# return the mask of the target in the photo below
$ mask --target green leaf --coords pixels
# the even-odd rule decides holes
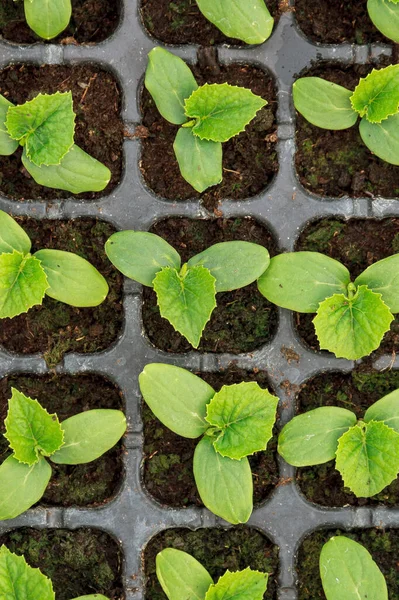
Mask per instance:
[[[51,460],[55,463],[60,464],[70,464],[74,465],[92,462],[114,447],[126,431],[126,419],[124,413],[118,410],[108,409],[96,409],[77,414],[62,422],[61,426],[64,433],[64,443],[61,449],[51,456]]]
[[[23,254],[29,253],[31,248],[31,242],[29,237],[16,221],[9,215],[5,212],[0,210],[0,253],[11,253],[15,250]]]
[[[216,394],[208,405],[206,419],[209,424],[220,429],[213,438],[213,445],[218,453],[229,458],[239,460],[258,451],[265,450],[268,442],[271,438],[277,410],[278,398],[272,395],[268,391],[263,389],[255,382],[242,382],[238,384],[225,386]]]
[[[62,32],[68,26],[72,12],[71,0],[24,0],[25,18],[30,28],[38,35],[44,39],[52,39]]]
[[[192,129],[188,129],[180,128],[176,136],[173,146],[176,158],[178,162],[181,175],[196,191],[201,193],[209,187],[219,184],[222,180],[223,176],[222,171],[222,147],[221,143],[206,140],[202,140],[193,134]]]
[[[350,281],[349,271],[339,262],[325,255],[315,252],[295,252],[282,254],[272,258],[269,266],[263,275],[258,280],[259,291],[270,301],[279,306],[300,312],[309,313],[314,313],[322,301],[336,293],[345,292]]]
[[[109,183],[111,176],[111,172],[107,167],[74,144],[58,165],[47,166],[43,165],[40,168],[27,158],[25,147],[22,156],[22,163],[26,169],[38,184],[46,187],[68,191],[74,194],[78,194],[91,191],[96,192],[102,191]]]
[[[209,426],[205,419],[206,413],[206,407],[215,394],[214,389],[202,379],[185,369],[171,365],[158,363],[147,364],[139,376],[140,390],[145,401],[158,419],[173,432],[184,437],[195,439],[204,433]]]
[[[262,600],[267,587],[268,578],[268,574],[252,570],[248,566],[246,569],[236,572],[227,571],[222,577],[220,577],[217,583],[211,586],[206,594],[205,600]]]
[[[157,554],[156,559],[156,574],[163,590],[169,600],[204,600],[206,593],[213,581],[207,570],[192,556],[182,551],[171,548],[166,548]]]
[[[381,123],[371,123],[364,119],[361,120],[359,128],[360,134],[363,141],[370,151],[383,160],[391,164],[399,165],[399,113],[390,117]]]
[[[196,447],[193,464],[194,476],[200,497],[205,506],[216,515],[233,524],[243,523],[247,522],[252,513],[253,505],[253,488],[252,475],[248,459],[244,458],[239,461],[221,456],[214,448],[212,439],[206,435]]]
[[[399,6],[391,0],[368,0],[367,7],[369,16],[376,28],[388,38],[399,44]]]
[[[188,266],[202,265],[207,268],[216,279],[216,292],[228,291],[238,289],[248,285],[260,277],[267,268],[270,262],[269,251],[265,248],[257,244],[243,241],[232,241],[219,243],[213,245],[204,251],[191,258],[188,262]]]
[[[160,113],[165,119],[174,124],[182,124],[187,120],[184,109],[184,100],[190,96],[192,92],[199,87],[190,69],[182,59],[162,48],[156,47],[149,52],[148,59],[148,64],[145,76],[145,86],[151,95]]]
[[[205,84],[192,93],[190,97],[185,100],[185,112],[188,117],[198,119],[192,128],[193,133],[201,139],[210,140],[216,142],[225,142],[245,130],[245,126],[253,119],[261,108],[267,104],[266,100],[254,94],[248,89],[225,83],[221,84]]]
[[[12,553],[3,545],[0,549],[0,597],[4,600],[55,600],[55,595],[51,580],[44,575],[39,569],[33,568],[27,564],[24,557]]]
[[[0,155],[5,155],[7,156],[13,154],[16,150],[19,144],[18,141],[12,139],[7,130],[5,123],[8,109],[14,105],[1,95],[0,96]]]
[[[320,556],[320,573],[323,587],[327,600],[388,600],[387,586],[383,575],[370,554],[362,545],[344,536],[333,537],[323,546]]]
[[[361,78],[351,98],[351,102],[353,109],[359,113],[361,117],[365,117],[369,122],[376,123],[380,123],[388,117],[397,113],[399,108],[399,65],[391,65],[382,69],[373,69],[371,73],[365,78]]]
[[[335,458],[339,439],[349,428],[354,426],[357,422],[356,415],[347,409],[326,406],[318,408],[296,416],[282,428],[278,441],[278,451],[287,463],[299,467],[316,465],[325,463]]]
[[[104,596],[100,594],[93,594],[91,595],[81,596],[77,598],[73,599],[76,600],[110,600],[109,598]]]
[[[49,288],[45,291],[47,295],[57,300],[73,306],[82,307],[89,307],[96,306],[102,303],[106,297],[109,290],[108,285],[105,279],[94,266],[85,259],[73,253],[58,250],[48,249],[44,249],[35,253],[35,257],[41,261],[41,265],[47,277]]]
[[[62,93],[58,92],[52,95],[44,94],[39,94],[32,100],[20,105],[10,107],[7,112],[6,127],[11,137],[24,145],[28,159],[37,166],[46,165],[59,165],[62,159],[73,145],[75,122],[75,116],[73,109],[72,92]]]
[[[395,314],[399,312],[399,254],[395,254],[379,261],[370,266],[364,271],[360,275],[354,282],[356,286],[365,285],[374,292],[381,294],[383,300],[389,308],[391,312]]]
[[[399,390],[397,389],[379,400],[369,407],[364,416],[364,420],[366,423],[372,421],[385,422],[383,423],[399,433]]]
[[[15,458],[20,462],[32,465],[38,462],[41,456],[50,456],[63,445],[63,433],[56,414],[50,414],[40,405],[38,401],[27,396],[12,387],[12,396],[9,402],[8,414],[5,420],[6,432],[4,435],[9,442],[10,447],[14,452]]]
[[[34,305],[41,304],[48,286],[46,275],[39,261],[34,257],[14,251],[13,253],[0,254],[0,318],[12,317],[28,311]]]
[[[5,520],[15,518],[27,510],[41,499],[45,491],[51,476],[51,468],[46,459],[42,458],[38,462],[31,466],[19,462],[13,456],[9,456],[0,466],[0,488],[3,492],[0,496],[0,520]]]
[[[196,0],[198,6],[203,15],[221,31],[227,36],[241,40],[248,44],[259,44],[268,39],[272,32],[274,21],[265,4],[264,0],[253,0],[249,3],[241,0]]]
[[[355,295],[350,299],[343,294],[335,294],[321,303],[316,316],[313,320],[320,347],[334,353],[337,358],[345,358],[351,360],[355,360],[368,355],[378,348],[384,335],[390,329],[390,324],[394,318],[389,309],[383,301],[380,294],[374,293],[365,286],[359,286]]]
[[[156,293],[161,316],[165,318],[171,323],[175,330],[182,334],[194,348],[198,347],[202,333],[216,305],[216,298],[215,279],[207,269],[201,266],[186,268],[184,264],[180,272],[167,266],[157,273],[152,285]]]
[[[293,85],[293,98],[295,107],[298,112],[303,115],[305,119],[315,126],[326,129],[337,130],[347,129],[355,124],[358,118],[357,114],[352,108],[350,100],[352,92],[341,86],[317,77],[305,77],[297,80]]]
[[[345,485],[358,497],[370,497],[376,495],[397,478],[399,471],[399,434],[382,422],[371,421],[367,423],[360,422],[343,435],[339,441],[336,457],[336,468],[341,474]]]

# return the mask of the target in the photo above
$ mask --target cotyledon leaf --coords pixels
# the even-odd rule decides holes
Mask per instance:
[[[381,294],[383,300],[389,308],[392,313],[394,314],[399,312],[399,254],[395,254],[379,261],[371,265],[360,274],[354,282],[356,286],[365,285],[374,292]]]
[[[0,95],[0,155],[6,156],[10,155],[14,153],[18,147],[19,143],[17,140],[12,139],[6,127],[5,123],[7,114],[9,107],[15,106],[4,97],[5,96]]]
[[[52,39],[62,32],[68,26],[72,12],[71,0],[24,0],[25,17],[30,28],[38,35],[44,39]]]
[[[201,193],[210,187],[219,184],[222,180],[223,176],[222,165],[222,147],[221,143],[207,140],[203,140],[193,134],[192,129],[188,129],[180,128],[176,136],[173,147],[182,177],[198,192]]]
[[[399,4],[394,2],[391,0],[368,0],[367,4],[367,8],[370,18],[379,31],[388,38],[399,44]]]
[[[363,141],[370,151],[383,160],[394,165],[399,165],[399,112],[397,114],[390,116],[385,120],[380,123],[371,123],[364,118],[360,121],[359,130],[360,134]]]
[[[364,416],[364,420],[366,423],[372,421],[381,421],[394,430],[399,433],[399,388],[374,403],[367,410]]]
[[[213,581],[207,570],[192,556],[182,551],[172,548],[166,548],[156,555],[156,574],[163,590],[169,600],[204,600],[207,591],[213,583]]]

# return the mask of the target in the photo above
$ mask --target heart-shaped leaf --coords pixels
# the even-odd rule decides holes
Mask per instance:
[[[351,103],[354,110],[358,112],[361,117],[365,117],[368,122],[375,123],[379,123],[388,117],[397,113],[399,108],[399,65],[391,65],[382,69],[373,69],[371,73],[365,78],[361,78],[351,98]]]
[[[0,318],[12,317],[28,311],[32,306],[41,304],[48,286],[47,277],[38,259],[32,256],[15,251],[12,253],[5,253],[0,255]]]
[[[219,579],[217,583],[212,585],[206,594],[205,600],[227,600],[231,599],[244,600],[262,600],[267,587],[268,578],[268,574],[253,570],[248,567],[246,569],[236,572],[232,572],[228,571]]]
[[[31,466],[19,462],[15,457],[11,455],[0,465],[0,488],[2,492],[0,495],[0,520],[5,520],[14,518],[23,513],[42,498],[51,476],[51,468],[45,458],[40,458],[40,461]]]
[[[51,580],[42,573],[39,569],[33,568],[27,564],[24,557],[12,553],[3,545],[0,549],[0,597],[5,600],[55,600],[55,595]]]
[[[201,193],[210,187],[219,184],[222,180],[223,176],[222,169],[222,147],[221,143],[201,139],[193,134],[192,129],[188,129],[180,128],[176,136],[173,146],[176,158],[178,162],[181,175],[197,192]]]
[[[166,548],[156,555],[156,574],[163,590],[169,600],[204,600],[207,592],[213,581],[207,570],[192,556],[182,551],[172,548]]]

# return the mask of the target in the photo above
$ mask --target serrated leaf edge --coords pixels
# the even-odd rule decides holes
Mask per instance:
[[[371,75],[375,72],[382,71],[390,70],[396,66],[396,67],[399,65],[390,65],[382,69],[373,69],[366,77],[360,78],[358,83],[350,97],[351,107],[361,118],[365,118],[369,123],[377,124],[381,123],[386,120],[390,117],[398,113],[399,109],[399,100],[397,106],[396,111],[391,113],[384,118],[380,120],[370,121],[367,117],[368,111],[368,107],[363,113],[355,108],[353,105],[353,97],[356,92],[357,87],[359,86],[361,82],[367,79]],[[390,1],[392,0],[387,0]]]
[[[0,557],[3,552],[6,556],[7,554],[15,557],[23,563],[27,568],[28,569],[34,571],[39,572],[42,577],[50,582],[50,591],[54,594],[53,584],[51,579],[44,574],[39,568],[32,567],[26,560],[24,555],[19,555],[10,551],[4,544],[0,547]]]
[[[257,570],[251,569],[249,566],[242,570],[230,571],[228,568],[223,575],[221,575],[216,583],[211,584],[206,593],[205,600],[207,600],[209,592],[212,590],[210,589],[217,587],[219,583],[223,578],[225,575],[229,574],[244,573],[249,572],[261,575],[266,578],[266,584],[269,577],[268,573]]]

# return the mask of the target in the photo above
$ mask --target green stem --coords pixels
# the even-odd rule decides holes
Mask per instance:
[[[183,129],[184,128],[192,128],[196,123],[196,119],[194,119],[182,124]]]
[[[354,296],[357,290],[355,284],[351,282],[351,283],[348,284],[347,291],[348,295],[348,299],[352,299]]]

